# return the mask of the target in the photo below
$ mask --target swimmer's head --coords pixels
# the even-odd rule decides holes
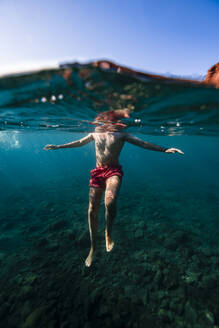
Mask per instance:
[[[124,123],[120,120],[124,118],[129,118],[131,110],[129,108],[125,108],[125,109],[112,110],[100,113],[101,114],[98,114],[94,122],[95,125],[97,125],[96,131],[119,131],[127,127],[127,124]]]
[[[129,108],[125,108],[123,109],[115,110],[114,113],[115,113],[115,117],[120,118],[130,118],[130,116],[131,110]]]
[[[95,121],[108,123],[112,122],[116,122],[121,119],[124,118],[129,118],[130,116],[130,110],[129,108],[125,108],[125,109],[112,110],[103,112],[97,115]]]

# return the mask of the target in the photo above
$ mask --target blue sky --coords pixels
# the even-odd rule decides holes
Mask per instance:
[[[57,62],[76,60],[85,61],[100,58],[108,58],[125,65],[150,72],[181,75],[205,74],[210,66],[219,61],[219,0],[127,0],[83,0],[79,1],[69,0],[0,0],[0,42],[1,46],[0,57],[0,74],[44,66],[54,66]]]

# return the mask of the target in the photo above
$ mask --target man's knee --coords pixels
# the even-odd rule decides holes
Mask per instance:
[[[110,195],[106,195],[105,201],[105,205],[106,209],[110,210],[114,210],[116,207],[116,199],[114,195],[112,194],[108,194]]]

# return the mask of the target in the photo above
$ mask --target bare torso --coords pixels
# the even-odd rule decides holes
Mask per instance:
[[[123,147],[125,142],[127,142],[140,147],[156,151],[169,152],[178,152],[182,154],[184,153],[176,148],[165,148],[161,146],[155,145],[146,141],[142,140],[127,133],[115,131],[108,131],[96,131],[78,140],[62,145],[47,145],[43,148],[46,150],[52,149],[71,148],[83,146],[93,141],[95,142],[96,156],[96,167],[105,166],[113,166],[119,164],[119,156]],[[106,183],[105,197],[106,215],[106,228],[105,232],[106,244],[106,248],[107,252],[111,251],[115,243],[111,240],[112,225],[116,212],[116,202],[121,184],[121,180],[118,175],[114,175],[107,178]],[[91,248],[88,256],[85,262],[86,266],[91,266],[96,245],[97,223],[97,216],[102,194],[104,190],[101,186],[91,185],[90,192],[88,217],[91,240]],[[105,126],[108,130],[110,128],[109,124]],[[114,126],[111,127],[114,130]]]
[[[96,166],[106,166],[118,165],[119,163],[119,156],[124,145],[125,139],[125,134],[120,132],[104,132],[98,133],[96,132],[92,134],[95,143],[96,155]]]

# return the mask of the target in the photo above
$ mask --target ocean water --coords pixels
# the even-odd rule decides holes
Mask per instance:
[[[113,327],[154,328],[158,327],[201,328],[219,327],[219,195],[219,157],[218,153],[219,139],[219,93],[217,89],[191,84],[156,81],[99,69],[90,65],[75,64],[65,68],[0,79],[0,253],[0,321],[2,327],[24,328]],[[101,112],[121,108],[131,108],[131,118],[122,120],[127,126],[126,130],[142,139],[162,146],[180,148],[185,154],[169,154],[147,150],[129,144],[125,145],[120,158],[124,173],[121,190],[117,204],[117,215],[113,228],[114,250],[106,254],[104,236],[105,222],[103,200],[99,212],[98,240],[96,256],[90,268],[85,267],[84,262],[89,252],[90,244],[87,219],[89,171],[95,167],[95,154],[93,142],[80,148],[43,151],[45,144],[63,144],[80,138],[95,129],[94,119]]]

